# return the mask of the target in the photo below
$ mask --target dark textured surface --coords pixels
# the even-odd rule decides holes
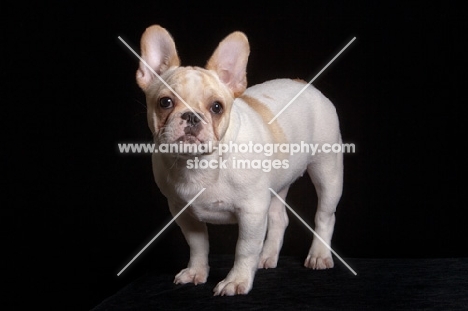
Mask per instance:
[[[172,285],[173,275],[165,274],[148,274],[136,280],[94,308],[93,311],[110,310],[219,310],[227,309],[238,310],[302,310],[306,309],[315,310],[462,310],[468,309],[468,259],[346,259],[346,262],[359,274],[355,277],[346,267],[336,260],[334,269],[323,271],[313,271],[303,268],[301,260],[293,257],[281,257],[277,269],[258,270],[253,289],[249,295],[232,297],[213,297],[212,291],[216,284],[227,274],[232,263],[232,257],[216,257],[211,259],[211,270],[207,283],[202,285]]]

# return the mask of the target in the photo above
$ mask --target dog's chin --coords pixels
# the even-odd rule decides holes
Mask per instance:
[[[211,154],[215,151],[213,148],[214,144],[210,141],[202,140],[196,136],[191,134],[186,134],[170,142],[162,142],[162,144],[169,145],[169,154],[173,156],[187,158],[205,155]]]
[[[184,135],[178,138],[174,143],[178,144],[182,143],[184,146],[185,144],[190,145],[194,144],[196,145],[200,145],[204,143],[204,141],[200,140],[197,136],[190,134],[186,134],[188,135]]]

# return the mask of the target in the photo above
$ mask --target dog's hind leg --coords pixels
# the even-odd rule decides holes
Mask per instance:
[[[318,201],[317,211],[315,217],[315,231],[325,242],[330,248],[335,222],[335,212],[342,193],[343,175],[343,153],[330,153],[326,154],[322,153],[320,155],[316,155],[316,159],[308,165],[307,170],[315,187],[317,193]],[[305,267],[313,269],[325,269],[334,267],[331,251],[324,243],[314,236],[312,244],[304,264]]]

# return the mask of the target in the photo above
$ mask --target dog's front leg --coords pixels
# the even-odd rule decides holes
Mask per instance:
[[[236,248],[235,262],[233,267],[225,279],[218,283],[214,290],[214,295],[231,296],[241,294],[247,294],[252,288],[254,277],[258,266],[260,254],[262,249],[267,227],[267,207],[263,207],[255,211],[250,211],[244,210],[238,214],[239,235]]]
[[[176,220],[176,222],[180,227],[187,242],[190,248],[190,259],[187,268],[183,269],[175,276],[174,283],[179,284],[194,283],[195,285],[206,282],[208,276],[209,270],[208,260],[209,246],[208,234],[206,224],[195,219],[186,213],[182,213]],[[174,204],[169,203],[171,214],[175,215],[181,210]]]

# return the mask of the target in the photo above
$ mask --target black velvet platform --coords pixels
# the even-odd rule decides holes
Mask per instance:
[[[220,256],[210,259],[211,270],[207,283],[202,285],[173,285],[174,274],[148,274],[136,280],[95,307],[93,311],[110,310],[294,310],[468,310],[468,259],[344,259],[358,273],[355,277],[342,263],[335,259],[335,268],[324,271],[314,271],[304,268],[300,259],[293,257],[281,257],[277,269],[258,270],[253,289],[247,296],[223,297],[213,297],[212,291],[216,284],[226,276],[232,264],[233,257]]]

